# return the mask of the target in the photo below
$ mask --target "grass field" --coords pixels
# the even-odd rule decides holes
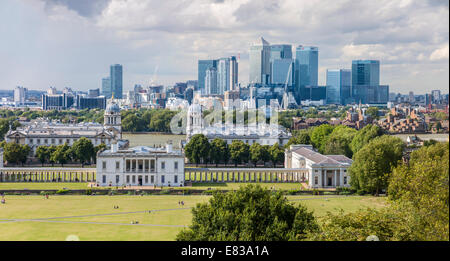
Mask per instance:
[[[167,196],[163,195],[155,196],[82,196],[67,195],[63,196],[50,196],[49,200],[41,196],[5,196],[7,203],[0,205],[0,240],[65,240],[68,235],[77,235],[80,240],[174,240],[177,233],[190,224],[192,216],[190,208],[201,202],[206,202],[210,196]],[[323,215],[328,211],[335,211],[339,208],[349,211],[354,211],[363,207],[383,207],[385,203],[385,198],[378,198],[367,196],[287,196],[293,204],[304,204],[319,217]],[[185,206],[177,205],[179,201],[185,201]],[[139,225],[130,223],[135,220],[139,221]],[[119,209],[113,209],[115,205],[119,205]]]
[[[52,190],[65,188],[74,190],[77,189],[88,189],[88,183],[74,183],[66,182],[68,183],[61,182],[35,183],[31,182],[27,183],[21,182],[16,182],[12,183],[7,182],[3,183],[0,183],[0,190],[14,190],[12,189],[20,190],[24,189],[37,190]],[[209,188],[211,189],[215,189],[234,190],[239,189],[240,186],[245,185],[251,183],[194,183],[192,187],[183,187],[194,189],[205,190]],[[258,183],[260,186],[268,188],[283,189],[288,190],[295,189],[299,190],[302,185],[299,183]],[[109,187],[95,187],[95,189],[109,189]],[[182,187],[174,187],[176,190]],[[116,187],[112,187],[113,189]]]

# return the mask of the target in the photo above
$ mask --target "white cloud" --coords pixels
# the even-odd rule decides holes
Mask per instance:
[[[447,44],[441,47],[442,48],[437,49],[431,53],[430,58],[431,61],[444,60],[448,60],[449,58],[449,44]]]
[[[423,87],[421,75],[431,75],[429,84],[436,88],[447,89],[448,75],[437,74],[435,65],[448,71],[449,12],[448,6],[435,1],[411,0],[394,1],[388,0],[373,1],[369,0],[287,0],[283,1],[267,0],[229,0],[223,1],[201,0],[163,1],[159,0],[106,0],[84,1],[52,0],[32,0],[33,9],[15,0],[6,0],[5,7],[0,10],[0,22],[10,27],[0,29],[7,41],[0,41],[0,59],[14,62],[14,66],[0,65],[0,71],[9,73],[0,79],[0,89],[11,89],[19,83],[32,88],[45,89],[51,84],[61,87],[68,85],[82,89],[99,87],[101,77],[108,73],[108,64],[123,63],[125,89],[129,89],[136,83],[145,84],[152,75],[155,66],[159,65],[158,78],[164,85],[197,78],[197,60],[241,54],[239,79],[244,84],[248,82],[248,51],[250,43],[262,35],[271,43],[282,43],[319,46],[319,84],[325,84],[325,68],[350,68],[352,59],[381,59],[383,83],[391,85],[391,91],[409,91],[412,87],[418,94]],[[413,67],[422,73],[412,76],[407,67]]]

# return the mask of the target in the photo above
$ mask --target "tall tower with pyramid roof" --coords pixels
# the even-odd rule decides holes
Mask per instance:
[[[250,64],[249,73],[249,83],[254,84],[268,84],[270,80],[270,55],[271,51],[269,42],[268,42],[261,36],[256,42],[251,45],[249,53],[249,60]]]

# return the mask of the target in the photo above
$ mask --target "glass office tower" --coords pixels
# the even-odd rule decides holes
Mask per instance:
[[[326,76],[326,98],[327,104],[341,104],[345,105],[348,101],[351,95],[351,70],[347,69],[328,69]]]
[[[283,85],[287,83],[288,86],[292,86],[293,82],[294,63],[294,59],[274,59],[271,63],[271,83],[274,84],[283,84]]]
[[[271,54],[271,60],[278,59],[282,59],[286,58],[288,59],[292,59],[292,46],[287,44],[280,44],[276,45],[272,45],[270,46]]]
[[[357,85],[366,85],[375,86],[379,85],[380,81],[380,62],[377,60],[352,60],[352,86]]]
[[[250,47],[249,56],[249,84],[268,84],[270,79],[270,58],[271,52],[269,43],[261,37],[259,40]]]
[[[122,65],[118,64],[116,64],[110,66],[110,75],[111,87],[111,91],[114,95],[114,98],[121,99],[122,99],[123,88],[122,73],[123,73],[122,69]]]
[[[296,49],[295,68],[295,79],[296,87],[295,91],[296,97],[299,101],[305,99],[301,95],[303,89],[307,86],[318,86],[318,48],[316,47],[299,45]]]
[[[201,90],[202,93],[205,93],[205,81],[206,71],[211,67],[217,68],[217,60],[198,60],[198,89]]]
[[[102,95],[106,97],[107,99],[111,98],[112,94],[111,89],[111,84],[110,77],[104,77],[106,78],[102,78]]]

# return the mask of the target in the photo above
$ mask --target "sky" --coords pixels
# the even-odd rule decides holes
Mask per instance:
[[[197,79],[197,60],[202,59],[212,59],[239,54],[239,81],[244,85],[248,83],[248,52],[250,45],[262,37],[272,44],[310,45],[319,47],[319,85],[326,85],[326,69],[350,68],[353,59],[380,59],[380,84],[390,85],[390,92],[425,94],[436,88],[448,94],[449,84],[449,0],[443,0],[269,0],[45,0],[2,0],[0,12],[0,90],[12,90],[16,86],[22,86],[35,90],[47,90],[51,85],[61,90],[66,86],[76,90],[101,89],[101,78],[109,76],[109,65],[118,63],[123,65],[124,91],[131,90],[135,84],[147,85],[152,82],[167,85]]]

